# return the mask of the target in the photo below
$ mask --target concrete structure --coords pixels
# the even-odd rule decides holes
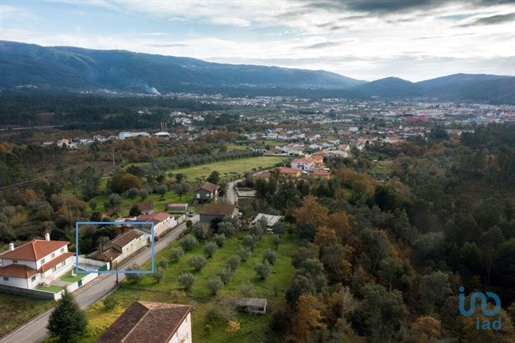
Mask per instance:
[[[74,253],[68,252],[68,247],[69,242],[63,241],[50,241],[50,235],[47,233],[44,240],[33,240],[16,248],[11,242],[8,251],[0,255],[1,264],[0,273],[0,285],[32,289],[36,288],[39,284],[49,284],[73,268],[74,264]]]
[[[120,132],[118,136],[118,139],[123,140],[127,138],[132,138],[140,136],[143,136],[150,137],[150,134],[146,132]]]
[[[268,228],[272,228],[281,218],[281,216],[271,215],[269,214],[259,213],[250,224],[251,225],[255,225],[257,222],[258,221],[263,218],[267,221],[267,226]]]
[[[187,211],[188,209],[188,204],[186,203],[169,203],[171,204],[167,204],[166,207],[167,211]]]
[[[165,343],[192,343],[191,318],[192,306],[175,304],[150,302],[136,301],[102,334],[96,342],[101,343],[140,342]]]

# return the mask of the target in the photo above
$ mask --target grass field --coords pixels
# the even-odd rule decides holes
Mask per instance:
[[[267,328],[275,302],[283,299],[287,284],[294,271],[290,257],[291,252],[297,248],[298,243],[285,236],[277,251],[278,257],[274,266],[274,271],[266,280],[262,280],[257,277],[253,269],[255,264],[262,261],[262,251],[268,247],[272,247],[271,235],[265,235],[249,259],[241,264],[228,284],[221,289],[217,296],[211,296],[206,286],[206,281],[225,265],[227,258],[235,254],[241,246],[241,239],[245,233],[240,233],[228,239],[226,245],[219,249],[215,255],[209,259],[204,269],[196,273],[187,264],[188,259],[194,255],[202,255],[203,243],[184,255],[178,263],[169,263],[164,279],[158,284],[148,275],[139,285],[133,285],[124,281],[119,290],[109,296],[120,304],[115,309],[109,312],[103,308],[102,302],[97,303],[87,310],[87,316],[89,320],[89,335],[80,342],[94,342],[123,312],[135,300],[189,304],[195,307],[192,313],[192,332],[194,342],[220,343],[225,342],[264,342]],[[258,297],[268,298],[267,315],[253,315],[235,312],[223,317],[212,317],[213,310],[221,307],[219,303],[224,297],[235,296],[242,296],[239,289],[247,279],[254,285]],[[178,276],[184,271],[192,272],[196,278],[194,286],[188,292],[184,292],[177,282]],[[238,320],[241,324],[241,330],[234,335],[230,335],[226,332],[228,320]],[[177,245],[177,242],[156,256],[156,261],[169,258],[171,248]],[[277,282],[280,286],[278,295],[274,295],[274,286]],[[206,330],[206,325],[210,326],[210,330]]]
[[[224,173],[236,172],[242,174],[250,171],[254,168],[258,168],[260,167],[265,168],[270,167],[285,160],[285,158],[280,156],[263,156],[261,157],[256,157],[244,159],[231,160],[207,164],[181,169],[172,170],[174,174],[180,173],[187,174],[189,183],[190,182],[194,181],[196,177],[209,176],[214,171],[218,171],[223,178]]]
[[[0,338],[19,326],[23,324],[39,314],[44,312],[53,307],[55,303],[53,300],[49,300],[37,299],[16,295],[0,293]]]
[[[83,278],[84,278],[84,274],[78,274],[74,276],[72,276],[72,272],[71,270],[59,278],[61,279],[60,280],[64,282],[68,282],[73,283]]]

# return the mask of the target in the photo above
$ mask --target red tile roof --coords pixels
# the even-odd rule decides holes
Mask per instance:
[[[143,342],[162,343],[169,342],[173,336],[192,309],[190,305],[185,305],[136,301],[102,334],[96,342],[99,343],[138,343]]]
[[[27,279],[36,274],[37,272],[36,270],[32,268],[25,265],[17,264],[12,264],[5,267],[0,268],[0,276],[3,277],[7,277],[20,278]]]
[[[139,207],[138,208],[142,211],[149,211],[154,209],[154,205],[152,201],[148,201],[150,202],[144,202],[133,204]]]
[[[63,241],[55,241],[37,240],[33,240],[18,247],[13,250],[3,254],[0,258],[5,259],[9,259],[31,261],[36,261],[69,244],[69,242]]]
[[[199,211],[199,215],[218,216],[233,216],[236,208],[237,207],[233,205],[221,204],[207,204]]]
[[[106,250],[101,254],[97,254],[94,258],[99,259],[106,262],[110,262],[115,259],[121,255],[121,252],[113,248],[110,248]]]
[[[318,170],[314,172],[313,175],[318,176],[327,176],[331,175],[331,173],[325,170]]]
[[[280,174],[295,174],[295,175],[301,172],[301,170],[296,168],[283,167],[279,167],[278,169]]]
[[[48,262],[44,264],[40,267],[39,272],[43,273],[64,261],[70,257],[76,255],[72,252],[67,252],[60,255]]]
[[[218,189],[218,185],[208,182],[207,182],[201,186],[198,187],[193,191],[196,192],[201,189],[207,190],[208,192],[213,193]]]
[[[135,239],[136,239],[142,236],[142,233],[139,232],[134,230],[130,230],[130,231],[124,233],[114,238],[110,243],[117,246],[121,248],[127,245]]]

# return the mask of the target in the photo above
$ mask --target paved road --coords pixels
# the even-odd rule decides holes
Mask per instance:
[[[116,274],[101,274],[100,276],[74,293],[75,298],[83,310],[86,309],[96,302],[101,299],[116,288]],[[53,309],[51,309],[22,326],[1,339],[0,343],[28,343],[39,342],[47,336],[46,326],[51,313]],[[156,254],[173,242],[187,227],[184,222],[166,236],[157,241],[154,248]],[[135,262],[139,265],[142,265],[151,259],[151,249],[146,249],[118,267],[122,269],[126,266]],[[192,218],[187,218],[196,223],[199,219],[198,214]],[[118,274],[119,281],[125,279],[125,274]]]
[[[228,201],[230,201],[231,204],[237,204],[238,198],[234,188],[236,183],[242,180],[235,180],[237,181],[230,182],[228,185],[226,197]]]

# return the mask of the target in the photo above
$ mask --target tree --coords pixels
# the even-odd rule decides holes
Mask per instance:
[[[180,196],[180,200],[182,200],[182,196],[186,194],[191,190],[190,186],[186,183],[180,182],[181,183],[177,183],[173,184],[172,188],[175,193]]]
[[[375,270],[378,262],[382,259],[390,255],[391,245],[386,234],[382,231],[374,229],[367,229],[362,232],[362,239],[368,249],[368,255],[372,258],[373,264],[373,270]]]
[[[156,191],[161,197],[159,198],[164,199],[164,195],[167,193],[168,189],[166,185],[160,185],[156,187]]]
[[[312,281],[316,288],[316,292],[321,292],[323,288],[327,283],[324,273],[324,268],[322,263],[317,259],[307,259],[301,263],[301,267],[298,273],[305,276]]]
[[[194,268],[196,270],[194,271],[199,271],[204,268],[205,264],[206,266],[207,261],[203,256],[195,255],[197,256],[192,256],[188,261],[188,265]]]
[[[263,280],[265,280],[272,271],[272,267],[266,259],[263,263],[259,263],[255,264],[254,269],[255,270],[257,275]]]
[[[195,278],[193,274],[186,272],[182,272],[184,273],[181,273],[178,279],[179,284],[181,284],[184,288],[185,290],[189,290],[193,285],[195,281]]]
[[[218,183],[220,180],[220,173],[217,171],[213,171],[209,176],[207,179],[207,181],[214,184],[218,184]]]
[[[316,297],[311,294],[303,294],[298,297],[296,309],[292,317],[292,327],[295,327],[294,333],[298,341],[311,342],[314,331],[326,328],[326,324],[323,323],[322,309],[323,305]]]
[[[198,241],[197,240],[194,236],[190,235],[185,236],[180,242],[181,245],[185,251],[191,251],[194,247],[198,245]]]
[[[231,268],[227,267],[224,267],[216,273],[217,277],[218,275],[222,281],[226,286],[234,274],[234,272]]]
[[[327,220],[328,209],[317,202],[315,196],[309,195],[304,198],[302,202],[302,206],[294,211],[294,215],[297,223],[310,224],[314,224],[315,226],[324,225]]]
[[[206,243],[203,249],[204,252],[208,258],[212,257],[216,252],[218,249],[218,245],[214,242],[210,242]]]
[[[134,175],[123,170],[118,171],[112,178],[110,184],[110,188],[113,192],[120,193],[120,194],[132,188],[140,189],[142,185],[138,177]]]
[[[87,333],[87,319],[84,311],[82,311],[72,295],[65,289],[62,295],[50,317],[46,327],[52,337],[56,337],[63,342],[73,342],[83,335]]]
[[[263,251],[263,261],[268,261],[272,266],[275,262],[277,257],[277,253],[273,251],[269,248],[268,248]]]
[[[79,180],[81,187],[83,198],[87,200],[92,198],[100,193],[99,189],[101,180],[101,175],[96,173],[94,168],[90,166],[86,167],[79,175]]]
[[[181,259],[184,254],[184,250],[180,247],[174,247],[176,248],[172,248],[171,251],[170,256],[173,262],[177,262]]]
[[[327,274],[329,282],[332,284],[335,284],[343,282],[347,276],[351,268],[351,264],[348,260],[351,255],[352,249],[348,246],[343,246],[338,244],[324,249],[320,260],[322,263]]]
[[[490,277],[494,259],[497,255],[497,252],[499,248],[504,241],[504,238],[501,231],[497,226],[492,226],[488,231],[483,233],[480,238],[478,247],[481,249],[485,267],[487,274],[487,283],[490,284]]]
[[[396,259],[391,257],[388,257],[380,261],[380,265],[381,273],[382,277],[388,281],[389,289],[390,293],[392,290],[392,283],[394,279],[398,278],[400,273],[403,271],[401,262]]]
[[[204,240],[208,238],[208,231],[204,223],[199,222],[192,225],[192,231],[191,231],[193,235],[198,240]]]
[[[93,199],[91,199],[88,203],[88,204],[91,209],[92,210],[94,211],[97,207],[98,203]]]
[[[223,221],[218,224],[218,232],[219,234],[223,234],[228,237],[232,236],[236,231],[236,229],[233,223],[229,221]]]
[[[241,258],[237,255],[233,255],[228,258],[226,263],[227,267],[234,271],[239,267]]]
[[[251,250],[248,248],[240,248],[237,253],[238,255],[241,259],[241,261],[247,261],[251,254]]]
[[[211,276],[206,283],[207,288],[209,289],[212,295],[217,295],[218,291],[222,288],[224,284],[219,276]]]
[[[225,234],[221,233],[223,234],[215,234],[213,240],[214,238],[214,241],[217,245],[219,247],[223,247],[225,245],[226,241],[226,239]]]
[[[273,246],[274,244],[276,251],[278,248],[278,246],[281,242],[282,241],[279,235],[274,235],[272,240]]]
[[[256,246],[256,240],[253,236],[249,235],[248,235],[244,237],[243,236],[242,244],[246,247],[252,251]]]
[[[109,195],[108,200],[108,201],[111,206],[111,207],[115,207],[121,205],[123,201],[123,198],[118,194],[112,193],[114,194]]]
[[[168,265],[168,261],[165,259],[160,259],[159,264],[160,267],[164,269],[167,269]]]
[[[403,341],[403,343],[438,343],[441,335],[441,321],[430,316],[423,316],[418,318],[411,328],[411,337]]]
[[[285,294],[286,300],[291,309],[295,309],[297,301],[300,296],[304,294],[315,294],[316,291],[315,286],[312,281],[303,275],[296,275],[292,281],[288,289]]]
[[[134,263],[128,268],[127,269],[128,271],[132,271],[132,273],[126,273],[126,277],[129,282],[134,284],[138,284],[139,283],[143,280],[144,276],[144,274],[138,273],[137,272],[139,269],[139,265],[135,263]]]
[[[138,216],[142,214],[141,210],[137,204],[135,204],[130,208],[129,215],[130,216]]]
[[[434,313],[433,312],[434,306],[441,306],[446,298],[452,291],[450,287],[449,279],[449,275],[441,271],[437,271],[427,275],[423,275],[423,280],[425,288],[424,296],[427,302],[430,314]]]
[[[165,270],[161,267],[157,267],[154,272],[153,277],[156,281],[158,284],[163,279],[165,275]]]

